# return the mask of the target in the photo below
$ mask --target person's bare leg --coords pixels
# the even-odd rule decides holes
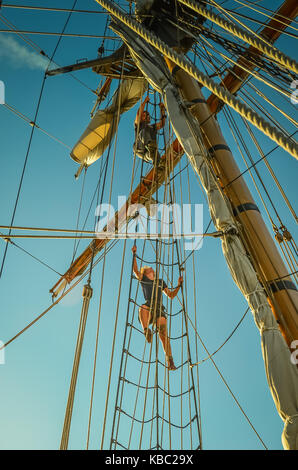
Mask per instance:
[[[139,309],[139,317],[145,336],[147,341],[150,343],[152,342],[152,332],[150,328],[149,329],[150,312],[148,307],[144,305],[142,305]]]
[[[174,364],[170,342],[167,332],[167,321],[164,317],[160,317],[157,321],[158,330],[160,339],[165,353],[168,366],[170,370],[176,370],[176,368]]]

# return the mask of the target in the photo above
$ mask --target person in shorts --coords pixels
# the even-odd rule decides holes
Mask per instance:
[[[169,289],[166,284],[162,279],[155,279],[155,272],[151,267],[147,266],[142,267],[139,272],[137,264],[136,255],[137,249],[135,245],[132,249],[134,258],[133,267],[134,274],[141,284],[145,300],[145,302],[139,309],[139,319],[143,329],[145,337],[148,343],[152,343],[152,330],[148,327],[151,325],[156,326],[165,354],[167,363],[169,370],[176,370],[172,354],[170,342],[167,332],[167,315],[164,307],[162,303],[162,294],[164,293],[172,300],[177,294],[183,282],[183,278],[179,276],[177,288]]]

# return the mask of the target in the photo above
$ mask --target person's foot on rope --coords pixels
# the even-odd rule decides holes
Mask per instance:
[[[167,361],[169,370],[176,370],[176,367],[174,363],[173,358],[172,356],[166,356]]]
[[[144,330],[144,334],[146,339],[148,343],[151,343],[152,341],[152,332],[150,328],[145,328]]]

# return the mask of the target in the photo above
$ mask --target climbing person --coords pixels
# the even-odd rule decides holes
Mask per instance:
[[[137,113],[134,124],[135,132],[135,142],[133,146],[134,151],[138,157],[144,160],[144,161],[152,163],[156,166],[158,166],[160,159],[160,155],[158,151],[157,144],[157,132],[164,127],[166,118],[165,107],[163,103],[159,104],[161,115],[160,121],[154,124],[150,124],[151,119],[149,112],[145,110],[145,106],[149,101],[149,96],[147,96],[141,105]]]
[[[164,307],[162,303],[162,293],[164,293],[172,300],[177,294],[183,282],[183,278],[179,276],[177,288],[169,289],[163,279],[155,279],[155,272],[151,267],[145,266],[138,270],[136,258],[136,253],[137,249],[134,244],[132,251],[134,257],[133,264],[133,272],[141,284],[144,296],[146,301],[139,309],[139,320],[143,329],[145,337],[148,343],[152,343],[152,332],[149,326],[151,324],[156,327],[162,344],[169,370],[176,370],[172,354],[170,342],[167,332],[167,315]]]

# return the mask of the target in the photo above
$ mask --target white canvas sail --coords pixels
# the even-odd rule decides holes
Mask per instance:
[[[120,115],[132,108],[141,98],[146,88],[146,81],[140,77],[133,79],[124,79],[114,94],[111,105],[103,110],[98,110],[82,135],[71,151],[70,157],[81,165],[89,166],[102,156],[102,155],[111,142],[115,134],[119,122]]]

